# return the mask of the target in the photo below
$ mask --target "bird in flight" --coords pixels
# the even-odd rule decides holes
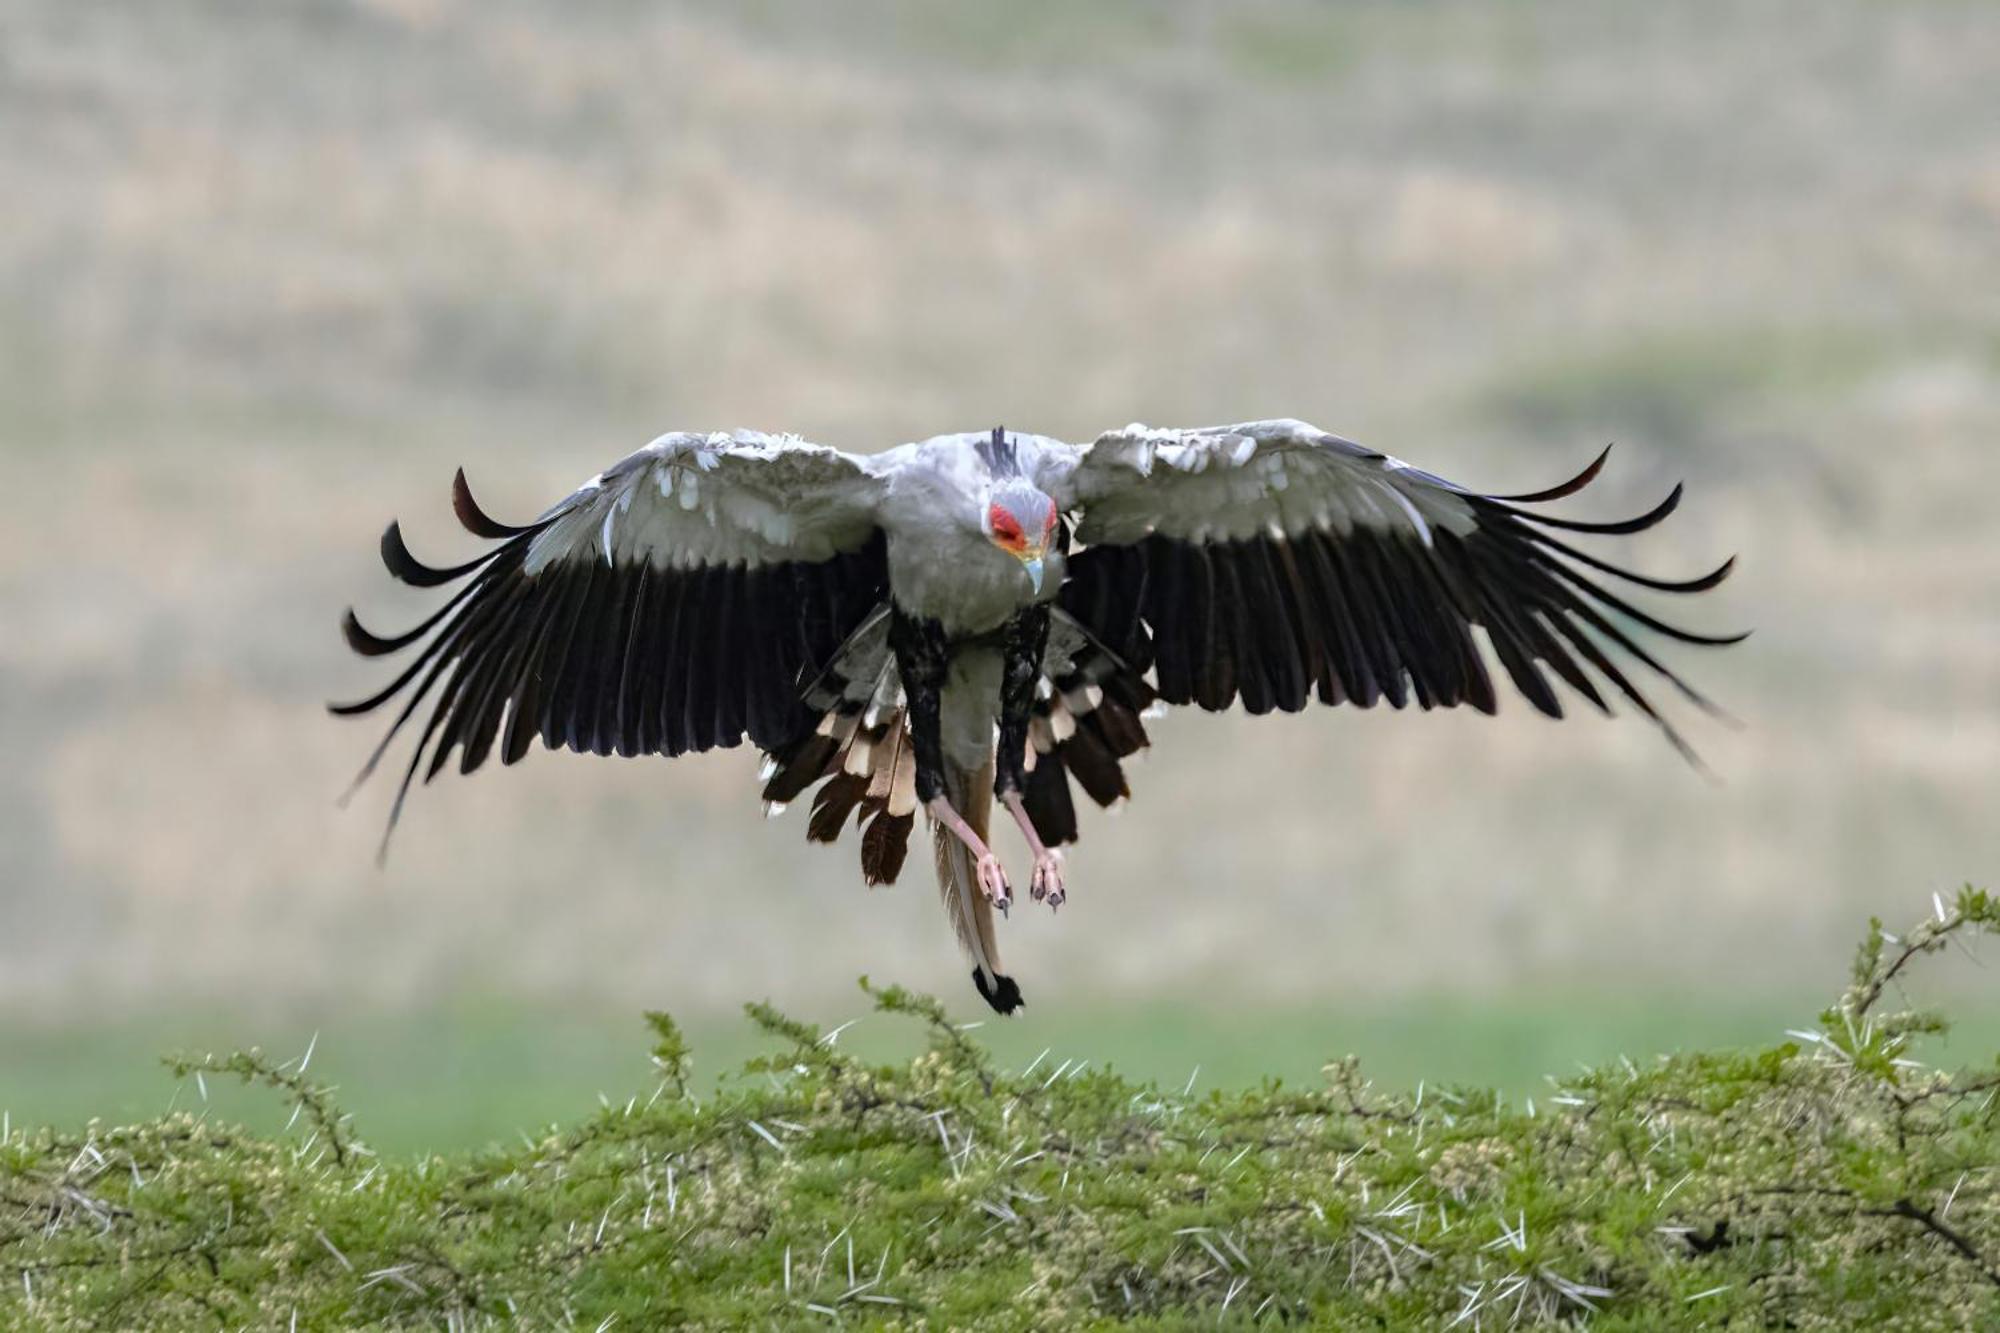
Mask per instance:
[[[679,755],[749,742],[765,753],[763,799],[777,809],[812,793],[807,838],[831,844],[853,820],[868,884],[896,881],[919,810],[929,818],[940,890],[981,997],[1003,1014],[1022,1006],[1021,990],[1001,964],[994,919],[1016,899],[990,824],[997,803],[1027,845],[1029,897],[1057,908],[1068,895],[1062,849],[1079,835],[1071,782],[1100,807],[1128,796],[1122,762],[1149,744],[1144,723],[1166,705],[1300,712],[1312,698],[1329,705],[1498,708],[1491,658],[1535,709],[1562,717],[1558,683],[1606,713],[1620,695],[1692,760],[1693,754],[1635,679],[1657,678],[1703,708],[1713,707],[1641,641],[1646,633],[1703,646],[1737,642],[1665,623],[1613,591],[1602,576],[1666,593],[1695,594],[1720,584],[1734,562],[1683,582],[1636,574],[1556,535],[1628,535],[1659,524],[1680,502],[1681,487],[1645,515],[1609,523],[1554,516],[1538,507],[1580,491],[1600,473],[1609,449],[1566,483],[1527,495],[1482,495],[1294,419],[1179,431],[1130,426],[1083,446],[1008,430],[945,435],[867,456],[753,431],[663,434],[524,526],[489,518],[458,473],[452,492],[457,519],[491,549],[453,568],[419,563],[391,523],[380,551],[393,576],[420,589],[459,585],[438,610],[406,633],[380,637],[346,614],[346,642],[366,658],[416,649],[414,659],[376,695],[332,710],[351,716],[402,703],[356,785],[374,770],[397,735],[428,707],[388,821],[391,833],[416,778],[522,760],[534,744],[604,755]]]

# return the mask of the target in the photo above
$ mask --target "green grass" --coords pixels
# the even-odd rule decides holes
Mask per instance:
[[[2000,900],[1972,890],[1900,938],[1872,928],[1846,993],[1792,1040],[1753,1051],[1615,1061],[1556,1080],[1533,1107],[1465,1086],[1383,1095],[1350,1059],[1329,1064],[1313,1087],[1191,1092],[1044,1055],[1013,1072],[934,999],[870,988],[878,1015],[928,1035],[928,1051],[897,1063],[875,1062],[839,1035],[752,1005],[751,1020],[776,1050],[708,1089],[692,1076],[684,1036],[655,1014],[654,1090],[512,1147],[417,1159],[377,1156],[307,1062],[244,1054],[183,1059],[179,1071],[208,1087],[234,1077],[290,1107],[282,1128],[249,1129],[193,1108],[119,1127],[9,1129],[0,1145],[0,1319],[9,1327],[756,1327],[854,1323],[890,1327],[1015,1328],[1293,1323],[1343,1327],[1590,1325],[1594,1327],[1976,1327],[2000,1318],[2000,1064],[1948,1075],[1912,1058],[1912,1040],[1943,1031],[1939,1017],[1890,1010],[1918,961],[1963,933],[2000,933]]]
[[[650,1085],[624,1011],[549,1010],[496,1001],[414,1014],[330,1016],[321,1023],[193,1014],[119,1025],[0,1028],[0,1108],[16,1122],[76,1127],[92,1117],[132,1122],[199,1103],[199,1092],[159,1068],[166,1051],[249,1048],[296,1054],[313,1045],[315,1066],[385,1154],[448,1152],[512,1142],[574,1112],[580,1094],[622,1099]],[[1624,996],[1544,995],[1481,1001],[1429,997],[1406,1003],[1284,1009],[1032,1008],[1017,1020],[998,1021],[973,1004],[958,1011],[1002,1064],[1020,1067],[1042,1053],[1113,1069],[1136,1081],[1201,1090],[1248,1088],[1268,1079],[1309,1083],[1328,1060],[1354,1055],[1379,1087],[1411,1092],[1423,1081],[1487,1087],[1514,1101],[1544,1093],[1549,1078],[1625,1056],[1641,1059],[1685,1049],[1758,1048],[1807,1018],[1817,1005],[1805,996],[1688,998],[1650,993]],[[698,1083],[710,1085],[762,1049],[762,1035],[739,1015],[706,1014],[685,1023],[700,1057]],[[812,1015],[829,1029],[859,1016],[842,1038],[848,1048],[873,1061],[906,1060],[921,1050],[921,1035],[853,1006]],[[2000,1015],[1981,1014],[1953,1033],[1955,1049],[2000,1049]],[[214,1092],[218,1114],[269,1118],[260,1099]]]

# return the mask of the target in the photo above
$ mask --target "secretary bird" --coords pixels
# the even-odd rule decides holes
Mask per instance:
[[[1497,709],[1488,653],[1535,709],[1563,716],[1554,678],[1605,713],[1620,695],[1691,759],[1692,751],[1633,678],[1635,664],[1705,709],[1711,705],[1641,643],[1641,630],[1695,645],[1729,645],[1744,635],[1707,636],[1661,621],[1613,592],[1598,575],[1677,595],[1715,588],[1734,564],[1679,582],[1635,574],[1554,534],[1623,535],[1653,527],[1679,504],[1680,486],[1648,513],[1617,523],[1557,518],[1535,507],[1579,492],[1600,474],[1609,449],[1566,483],[1528,495],[1482,495],[1294,419],[1179,431],[1129,426],[1082,446],[1008,430],[945,435],[867,456],[757,432],[663,434],[524,526],[500,523],[479,508],[460,471],[452,492],[458,520],[492,549],[454,568],[420,564],[392,523],[380,547],[391,574],[419,588],[461,585],[437,611],[405,634],[378,637],[347,613],[345,639],[367,658],[417,648],[414,660],[382,691],[332,711],[359,715],[404,700],[358,784],[428,701],[428,713],[388,817],[392,832],[416,777],[521,760],[535,744],[603,755],[677,755],[750,742],[765,753],[763,799],[778,809],[813,790],[807,838],[831,844],[853,818],[867,883],[896,880],[919,809],[930,819],[940,890],[981,997],[1003,1014],[1022,1006],[1021,990],[1001,964],[994,923],[1014,899],[988,824],[997,801],[1027,843],[1029,897],[1057,908],[1067,896],[1062,848],[1079,835],[1071,782],[1102,807],[1128,796],[1122,762],[1149,744],[1144,724],[1163,704],[1297,713],[1308,703]]]

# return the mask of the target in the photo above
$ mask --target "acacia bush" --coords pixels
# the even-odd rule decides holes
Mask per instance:
[[[1872,924],[1845,994],[1812,1027],[1767,1050],[1681,1055],[1581,1072],[1521,1106],[1471,1088],[1380,1095],[1349,1060],[1328,1065],[1323,1087],[1187,1095],[1068,1061],[1006,1072],[930,998],[863,982],[878,1008],[926,1026],[931,1049],[901,1068],[858,1062],[830,1034],[755,1004],[748,1012],[778,1046],[712,1097],[692,1090],[688,1051],[670,1018],[652,1014],[657,1090],[524,1146],[412,1161],[376,1158],[304,1066],[249,1054],[174,1061],[181,1073],[265,1083],[295,1107],[290,1127],[268,1136],[183,1113],[136,1125],[10,1130],[0,1148],[0,1317],[9,1328],[727,1328],[845,1324],[942,1329],[1285,1324],[1492,1329],[1558,1322],[1611,1330],[1670,1327],[1927,1328],[2000,1326],[2000,1067],[1945,1073],[1911,1058],[1912,1040],[1944,1030],[1941,1017],[1888,1005],[1913,962],[1957,937],[2000,931],[2000,901],[1970,888],[1900,937]]]

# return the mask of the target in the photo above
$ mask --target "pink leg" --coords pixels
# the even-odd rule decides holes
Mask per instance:
[[[1060,907],[1066,899],[1062,854],[1045,846],[1041,841],[1019,792],[1007,792],[1000,797],[1020,827],[1035,861],[1031,881],[1031,897],[1036,901],[1047,901],[1052,910]]]
[[[942,825],[965,845],[974,859],[979,885],[993,905],[1005,913],[1011,902],[1011,892],[999,861],[985,843],[942,795],[927,803],[926,809],[933,820]]]

